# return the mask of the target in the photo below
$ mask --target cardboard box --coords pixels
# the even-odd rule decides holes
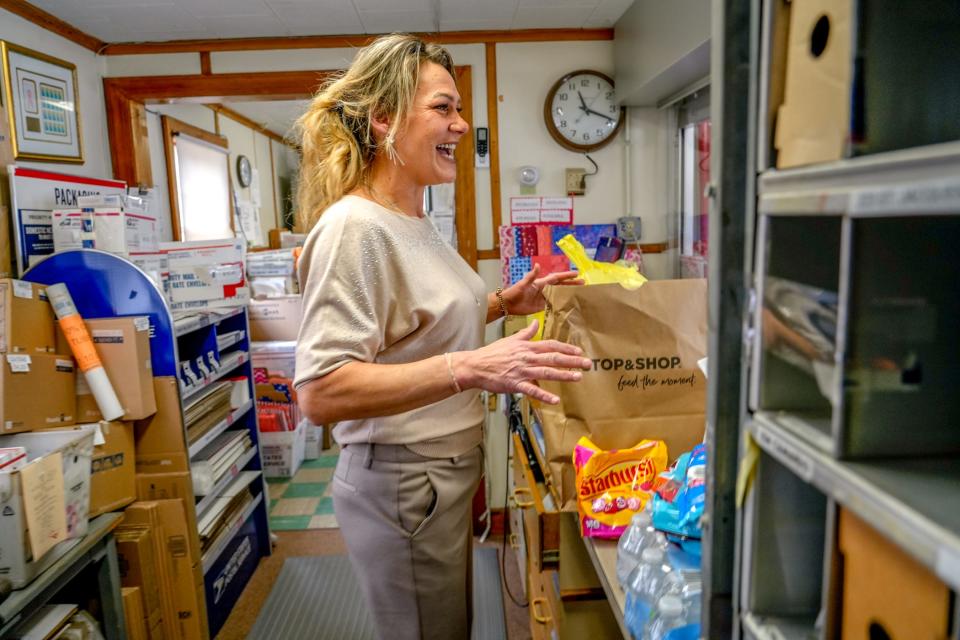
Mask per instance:
[[[260,449],[263,467],[264,477],[293,477],[303,462],[305,453],[307,421],[301,420],[294,431],[260,432]]]
[[[245,277],[245,264],[246,244],[243,239],[232,238],[220,240],[160,243],[159,251],[167,255],[168,265],[167,277],[172,311],[244,306],[251,300]]]
[[[950,623],[950,589],[926,568],[846,509],[841,509],[839,521],[839,547],[843,555],[842,638],[848,639],[887,638],[948,638]]]
[[[197,535],[189,529],[183,500],[158,500],[133,503],[126,511],[125,522],[149,527],[159,533],[154,546],[167,589],[161,595],[164,629],[169,638],[192,640],[207,640],[209,631],[201,623],[205,615],[201,611],[205,604],[198,596],[196,588],[197,573],[201,572],[200,565],[191,561],[188,540]]]
[[[248,309],[251,337],[252,341],[297,341],[302,313],[302,298],[298,295],[287,295],[285,296],[251,300]]]
[[[9,434],[45,428],[70,426],[76,423],[75,367],[72,357],[55,354],[9,354],[0,354],[0,397],[0,433]],[[24,401],[36,397],[38,393],[42,393],[43,401]]]
[[[6,278],[0,280],[0,353],[55,353],[55,329],[56,323],[52,307],[47,299],[45,286],[20,280]]]
[[[125,587],[138,587],[142,598],[144,616],[147,628],[153,628],[162,621],[161,591],[167,588],[162,583],[154,539],[157,533],[148,526],[123,523],[115,531],[121,584]]]
[[[140,587],[122,587],[121,592],[127,636],[128,640],[147,640],[147,630],[146,621],[141,592]]]
[[[102,422],[98,426],[102,435],[102,443],[94,446],[91,471],[90,518],[105,512],[118,510],[134,501],[136,497],[134,436],[132,424],[121,422]]]
[[[149,338],[149,320],[145,315],[136,317],[84,318],[85,323],[111,383],[125,412],[121,419],[126,421],[146,418],[156,412],[156,405]],[[83,410],[82,421],[99,421],[103,417],[81,372],[76,385],[78,411]],[[57,328],[57,345],[60,353],[71,353],[62,331]]]
[[[158,235],[156,218],[140,212],[125,211],[123,206],[82,206],[78,208],[53,210],[51,215],[54,247],[57,252],[73,249],[97,249],[121,255],[155,252],[158,246]]]
[[[176,377],[170,376],[154,377],[153,382],[156,406],[156,411],[152,416],[135,422],[136,452],[138,467],[151,456],[158,456],[163,459],[174,460],[178,456],[185,456],[187,451],[181,408],[179,390],[179,383]]]
[[[189,472],[178,472],[176,473],[137,474],[136,479],[137,499],[143,501],[158,501],[181,500],[189,529],[193,534],[186,537],[187,548],[192,562],[195,564],[201,561],[196,513],[191,476]]]
[[[792,0],[791,5],[784,100],[779,109],[775,135],[775,145],[778,150],[777,167],[783,168],[842,159],[847,155],[851,128],[852,76],[851,34],[852,0]]]
[[[26,448],[29,460],[28,468],[57,453],[61,454],[62,493],[45,491],[50,483],[40,482],[54,509],[63,509],[66,526],[63,532],[51,531],[50,535],[62,536],[64,541],[43,552],[37,553],[31,547],[27,524],[28,518],[23,500],[26,468],[0,473],[0,574],[10,580],[14,589],[23,587],[67,552],[87,531],[90,488],[90,473],[93,448],[94,428],[87,426],[74,429],[50,430],[12,435],[2,438],[3,446],[21,446]]]

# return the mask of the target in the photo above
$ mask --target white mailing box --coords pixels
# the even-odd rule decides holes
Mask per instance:
[[[14,590],[21,588],[65,554],[87,530],[90,498],[90,477],[96,425],[86,425],[74,428],[36,431],[0,437],[0,447],[22,446],[26,448],[30,465],[49,455],[60,452],[62,456],[63,488],[64,494],[62,498],[66,515],[67,539],[59,543],[39,558],[34,558],[29,543],[23,497],[22,476],[24,469],[8,472],[0,472],[0,574],[12,581]]]
[[[166,254],[168,263],[167,277],[172,311],[193,310],[246,305],[250,301],[249,289],[246,282],[244,265],[246,246],[244,240],[239,239],[160,243],[160,252]]]

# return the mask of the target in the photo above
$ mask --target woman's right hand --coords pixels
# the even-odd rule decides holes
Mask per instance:
[[[454,375],[462,389],[475,388],[498,393],[521,393],[549,404],[559,404],[559,397],[542,389],[536,384],[535,380],[578,381],[583,376],[579,370],[589,370],[592,366],[592,361],[584,357],[581,348],[554,340],[530,341],[537,331],[538,324],[535,320],[530,326],[515,334],[473,351],[451,353]]]

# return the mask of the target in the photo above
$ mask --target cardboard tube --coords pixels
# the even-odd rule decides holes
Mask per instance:
[[[97,353],[91,337],[82,318],[79,314],[65,284],[59,283],[48,286],[46,291],[65,336],[81,371],[94,396],[103,418],[108,421],[119,419],[125,412],[122,407]]]

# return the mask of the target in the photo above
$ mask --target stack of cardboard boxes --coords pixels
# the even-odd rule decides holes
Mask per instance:
[[[58,328],[43,285],[8,279],[0,283],[0,435],[83,424],[96,424],[95,446],[90,460],[89,517],[126,508],[122,524],[116,530],[129,638],[208,638],[208,633],[194,503],[176,378],[153,377],[150,349],[150,323],[147,317],[84,318],[94,345],[125,412],[120,421],[104,422],[96,402],[76,367],[68,345]],[[0,574],[18,559],[5,548],[0,555]],[[29,558],[28,549],[20,549],[20,563]]]

